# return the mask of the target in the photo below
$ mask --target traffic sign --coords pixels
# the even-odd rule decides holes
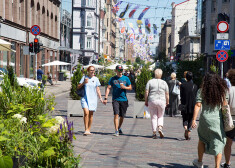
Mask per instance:
[[[229,57],[235,57],[235,50],[229,50],[228,53]]]
[[[37,25],[33,25],[30,30],[32,34],[36,36],[40,34],[41,30],[39,26]]]
[[[228,31],[229,27],[228,23],[224,21],[220,21],[217,25],[217,29],[220,33],[224,33]]]
[[[228,58],[228,53],[226,51],[222,50],[220,51],[218,51],[216,55],[217,60],[220,62],[225,62]]]
[[[215,44],[214,49],[217,50],[230,50],[230,40],[215,40]]]
[[[229,33],[217,33],[217,39],[224,40],[225,40],[229,39]]]

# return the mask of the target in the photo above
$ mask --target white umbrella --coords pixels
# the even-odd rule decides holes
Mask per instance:
[[[0,39],[0,51],[11,51],[15,52],[15,51],[11,49],[11,43],[8,42],[4,40]]]
[[[70,63],[60,61],[56,60],[56,61],[51,62],[41,65],[44,66],[48,66],[61,65],[70,65]]]
[[[121,65],[121,64],[115,64],[111,65],[107,67],[106,68],[106,69],[110,69],[115,70],[117,65]],[[130,65],[126,66],[128,65],[122,65],[123,66],[123,69],[128,69],[128,66],[132,66]]]
[[[155,63],[149,66],[150,71],[151,70],[154,70],[155,66],[156,66]]]
[[[92,64],[84,66],[85,70],[86,69],[90,66],[94,66],[96,70],[97,69],[101,69],[105,67],[100,65],[95,64]]]

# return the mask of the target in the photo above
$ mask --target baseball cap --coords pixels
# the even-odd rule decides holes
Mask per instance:
[[[122,65],[117,65],[116,68],[116,70],[123,70],[123,69]]]

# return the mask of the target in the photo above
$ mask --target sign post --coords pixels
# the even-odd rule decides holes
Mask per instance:
[[[37,25],[33,25],[30,30],[33,35],[35,35],[35,39],[37,36],[38,35],[39,35],[41,31],[40,27]],[[34,80],[37,80],[37,53],[35,53],[35,65],[36,63],[35,68],[35,73],[36,71],[35,77],[36,79]]]
[[[216,57],[219,62],[221,62],[221,78],[223,78],[223,62],[224,62],[228,59],[229,55],[225,50],[230,50],[230,40],[227,40],[229,37],[228,33],[226,33],[229,29],[229,25],[228,23],[224,21],[220,21],[217,25],[217,30],[219,33],[217,35],[217,39],[221,39],[219,40],[215,40],[215,50],[221,50],[217,52]]]

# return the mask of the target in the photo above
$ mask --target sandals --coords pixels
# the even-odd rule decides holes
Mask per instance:
[[[85,131],[83,135],[85,136],[90,135],[91,135],[93,134],[88,131]]]
[[[185,130],[184,136],[186,140],[189,140],[188,131],[189,130]]]

